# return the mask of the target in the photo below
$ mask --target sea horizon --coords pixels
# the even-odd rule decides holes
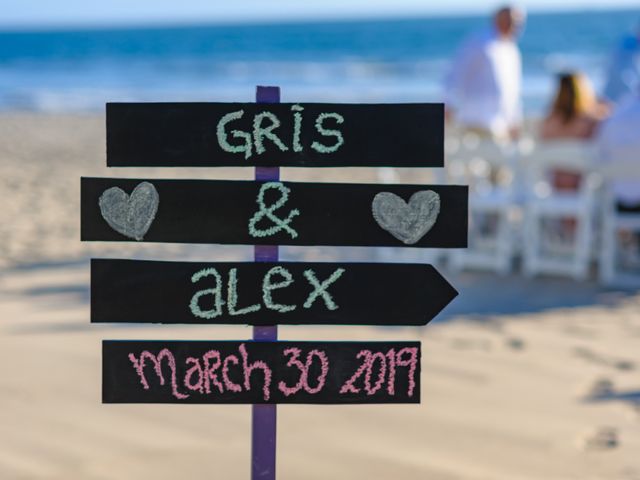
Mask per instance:
[[[283,101],[366,102],[420,102],[441,101],[441,81],[457,47],[466,35],[489,24],[489,15],[467,15],[447,14],[405,18],[384,18],[268,21],[262,22],[100,26],[93,27],[0,29],[0,111],[86,112],[102,111],[106,101],[251,101],[255,84],[281,85]],[[526,115],[539,115],[549,102],[554,86],[554,75],[565,70],[579,70],[586,73],[600,92],[608,59],[619,40],[640,22],[640,9],[614,9],[530,12],[520,43],[523,59],[523,96]]]

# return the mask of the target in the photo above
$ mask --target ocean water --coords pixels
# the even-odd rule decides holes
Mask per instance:
[[[395,102],[412,101],[439,101],[441,82],[451,57],[465,35],[488,24],[488,17],[431,17],[399,20],[344,21],[246,25],[209,25],[155,28],[131,28],[55,31],[0,31],[0,110],[72,111],[102,110],[106,101],[253,101],[255,84],[282,86],[283,101]],[[524,66],[524,100],[527,114],[538,114],[545,108],[555,84],[554,74],[566,69],[578,69],[587,73],[597,88],[601,88],[609,55],[621,37],[640,22],[638,11],[602,11],[544,14],[530,14],[520,42]]]

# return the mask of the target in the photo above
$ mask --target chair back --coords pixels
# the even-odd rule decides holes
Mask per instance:
[[[529,194],[535,197],[546,197],[553,194],[574,194],[591,197],[601,182],[596,170],[594,162],[596,148],[592,142],[581,140],[554,140],[552,141],[539,141],[530,153],[522,160],[526,178],[526,186]]]
[[[460,132],[458,137],[449,137],[447,165],[447,175],[453,183],[462,183],[467,184],[472,192],[482,192],[493,189],[497,186],[504,187],[510,184],[512,177],[510,146],[490,138],[482,137],[472,132]]]

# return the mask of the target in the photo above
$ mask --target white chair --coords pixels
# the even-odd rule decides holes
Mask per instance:
[[[615,164],[603,164],[602,171],[604,180],[602,218],[602,233],[600,245],[599,264],[599,279],[602,284],[610,286],[618,286],[640,288],[640,267],[636,266],[627,271],[620,268],[619,263],[619,257],[623,250],[620,246],[620,232],[630,232],[636,235],[640,234],[640,213],[630,212],[620,212],[617,207],[617,203],[612,186],[617,181],[629,181],[640,184],[640,152],[636,150],[620,154],[625,158],[615,158]],[[640,262],[640,255],[636,237],[631,243],[630,253],[636,262]]]
[[[526,159],[527,195],[524,208],[523,270],[526,275],[531,276],[543,273],[561,275],[568,275],[580,281],[587,278],[594,248],[594,210],[596,193],[600,179],[593,169],[593,146],[587,141],[554,141],[540,143]],[[559,189],[553,174],[560,171],[570,172],[577,181],[573,188]]]
[[[513,182],[515,155],[512,145],[481,138],[471,133],[464,133],[460,138],[456,153],[448,160],[447,171],[450,182],[469,185],[469,245],[467,249],[452,250],[449,256],[449,266],[452,270],[457,271],[468,268],[494,271],[500,274],[506,274],[510,272],[515,249],[515,240],[513,226],[513,221],[517,207],[513,200]]]

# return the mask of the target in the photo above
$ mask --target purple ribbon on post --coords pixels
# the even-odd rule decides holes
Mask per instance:
[[[277,406],[273,404],[253,404],[252,409],[252,450],[251,454],[252,460],[251,470],[252,480],[275,480],[276,464],[276,438]],[[273,262],[278,261],[278,245],[255,245],[254,250],[254,261],[259,262]],[[279,87],[258,86],[256,93],[256,103],[280,103],[280,91]],[[276,341],[278,337],[277,326],[253,326],[253,341]],[[279,181],[279,167],[255,167],[255,181]]]

